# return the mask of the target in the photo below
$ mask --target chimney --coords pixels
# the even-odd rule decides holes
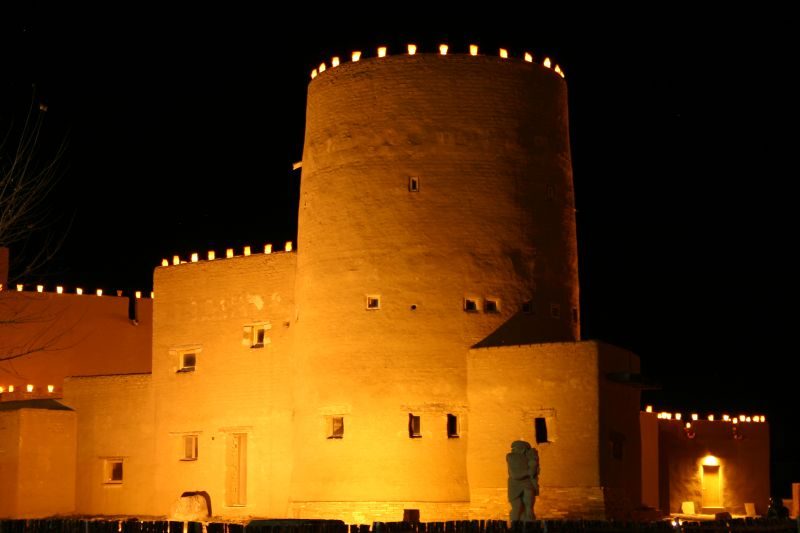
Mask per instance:
[[[4,288],[6,288],[8,283],[9,269],[9,249],[6,247],[0,247],[0,284]]]

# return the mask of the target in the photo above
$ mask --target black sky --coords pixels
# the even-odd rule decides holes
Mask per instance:
[[[789,481],[800,479],[793,401],[797,371],[795,338],[794,199],[788,187],[795,177],[793,137],[796,92],[791,82],[791,18],[781,12],[699,12],[677,3],[652,9],[612,12],[569,7],[557,12],[497,5],[481,9],[453,6],[448,13],[433,14],[425,5],[385,4],[391,15],[381,15],[376,3],[366,7],[339,5],[324,13],[304,5],[278,11],[249,12],[226,8],[146,8],[143,4],[56,12],[33,2],[0,19],[3,31],[0,120],[4,132],[24,115],[32,95],[47,103],[47,143],[68,137],[63,176],[52,205],[53,215],[73,222],[60,253],[43,275],[29,282],[150,290],[153,266],[171,255],[295,239],[299,176],[289,169],[301,156],[308,73],[320,61],[385,44],[396,51],[409,41],[430,52],[442,41],[458,52],[474,41],[487,51],[503,46],[518,56],[525,50],[554,57],[566,70],[570,95],[571,135],[578,214],[583,335],[621,345],[640,354],[645,373],[664,385],[663,390],[645,393],[645,400],[667,408],[767,413],[773,426],[773,486],[787,494]],[[352,20],[351,12],[366,13],[368,22]]]

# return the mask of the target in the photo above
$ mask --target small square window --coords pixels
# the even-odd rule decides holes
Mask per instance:
[[[478,312],[479,308],[478,304],[478,300],[473,298],[465,298],[464,303],[464,311],[469,312]]]
[[[522,312],[526,314],[534,314],[534,305],[532,301],[526,301],[528,302],[523,302],[522,307]]]
[[[548,438],[548,434],[547,419],[544,417],[536,417],[534,423],[535,421],[535,439],[537,444],[545,443],[550,442]]]
[[[369,310],[376,310],[380,309],[380,296],[374,295],[366,297],[366,308]]]
[[[123,481],[123,461],[120,457],[116,459],[104,459],[104,484],[121,484]]]
[[[197,460],[198,456],[198,435],[183,435],[183,457],[180,459],[183,461],[193,461]]]
[[[417,177],[409,177],[409,181],[408,188],[410,192],[419,192],[419,178]]]
[[[410,438],[421,438],[421,423],[420,416],[418,415],[409,414],[409,421],[408,425],[409,435]]]
[[[484,305],[484,312],[489,313],[499,313],[499,300],[495,299],[486,299]]]
[[[344,436],[344,416],[329,416],[328,419],[328,439],[342,439]]]
[[[196,364],[196,354],[193,350],[189,352],[181,352],[179,356],[179,372],[190,372],[195,370]]]
[[[266,337],[266,331],[272,327],[268,324],[254,324],[244,326],[243,331],[242,344],[251,348],[262,348],[269,343],[269,338]]]
[[[458,419],[457,415],[451,414],[447,414],[447,432],[448,438],[459,438],[458,423]]]
[[[558,319],[561,317],[560,306],[559,304],[552,303],[550,306],[550,314],[552,318]]]

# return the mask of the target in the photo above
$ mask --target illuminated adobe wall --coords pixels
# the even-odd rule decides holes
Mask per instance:
[[[621,459],[614,459],[607,443],[609,432],[614,431],[625,437],[625,444],[638,441],[638,423],[630,424],[626,413],[613,413],[613,404],[638,398],[638,390],[606,383],[606,372],[638,371],[638,358],[630,353],[598,342],[579,342],[474,349],[469,352],[468,364],[470,419],[468,466],[472,504],[472,517],[507,518],[509,509],[506,498],[507,472],[504,458],[512,441],[520,439],[536,443],[534,419],[545,418],[547,425],[549,442],[536,444],[540,455],[541,473],[541,493],[534,508],[538,518],[565,517],[603,518],[608,507],[617,504],[603,490],[611,488],[627,489],[627,482],[621,481],[619,472],[633,464],[633,474],[638,481],[638,446],[626,446]]]
[[[214,514],[234,517],[251,515],[282,517],[287,515],[288,488],[292,457],[292,386],[290,334],[293,330],[296,253],[278,252],[196,262],[157,268],[154,277],[156,299],[153,346],[153,386],[155,397],[155,478],[157,482],[151,514],[167,514],[175,501],[184,491],[208,491]],[[245,485],[241,488],[242,500],[233,503],[229,481],[233,469],[230,448],[233,435],[245,435],[246,458],[238,467]],[[184,460],[183,438],[188,435],[197,435],[197,460]],[[195,353],[194,370],[181,371],[181,353]],[[252,326],[265,327],[263,347],[251,347],[254,343]]]
[[[770,493],[769,424],[765,422],[741,421],[733,424],[733,413],[725,420],[718,416],[712,421],[705,419],[692,420],[686,413],[680,420],[661,418],[655,413],[641,413],[643,419],[656,420],[658,444],[658,476],[655,481],[650,476],[649,483],[657,482],[660,506],[662,511],[674,513],[680,512],[682,501],[693,501],[697,512],[715,512],[722,509],[705,508],[704,493],[703,464],[719,465],[721,507],[733,514],[745,514],[744,503],[754,502],[758,514],[766,513]],[[642,424],[642,432],[654,430],[653,424]],[[645,491],[654,492],[652,488],[645,487]]]
[[[293,507],[300,516],[328,501],[404,502],[408,507],[441,502],[439,518],[466,517],[469,497],[465,439],[447,439],[444,419],[451,412],[468,425],[466,351],[477,342],[493,345],[577,339],[579,335],[577,267],[572,180],[567,123],[567,100],[564,79],[540,65],[486,56],[418,54],[366,59],[345,63],[318,75],[309,86],[299,214],[297,292],[297,358],[298,366],[295,442],[318,441],[318,446],[298,447],[291,491]],[[320,440],[324,415],[344,414],[346,438],[339,442]],[[409,413],[422,413],[423,437],[410,440],[407,429]],[[379,297],[378,309],[367,309],[367,297]],[[465,312],[465,299],[475,300],[476,312]],[[496,313],[486,308],[488,300],[498,302]],[[532,302],[531,313],[523,313],[525,302]]]
[[[638,356],[626,350],[604,343],[598,343],[599,359],[599,379],[600,423],[599,432],[600,454],[600,476],[605,495],[606,515],[611,518],[624,519],[630,518],[630,512],[641,506],[641,438],[639,422],[639,411],[641,403],[640,382],[636,379],[641,377]]]
[[[157,485],[154,474],[157,458],[154,454],[154,398],[150,374],[122,375],[65,379],[63,403],[77,412],[77,475],[75,487],[75,513],[84,515],[153,514],[153,487]],[[107,478],[106,461],[121,460],[123,464],[123,483],[111,483]]]
[[[8,402],[0,405],[0,497],[0,518],[39,518],[56,514],[66,514],[74,512],[76,468],[75,458],[76,444],[76,426],[75,413],[44,399],[35,406],[30,403],[22,407],[21,402]]]
[[[138,299],[138,323],[134,324],[129,318],[129,298],[93,294],[57,293],[52,286],[38,293],[34,286],[25,286],[22,292],[5,288],[0,293],[0,310],[4,317],[14,317],[14,323],[3,324],[0,339],[0,356],[16,353],[29,347],[42,347],[47,348],[10,361],[0,361],[0,401],[18,400],[47,397],[61,397],[63,379],[68,376],[149,372],[151,363],[152,318],[152,300],[148,298]],[[27,385],[33,385],[32,393],[27,391]],[[54,391],[48,392],[48,385],[52,385]]]

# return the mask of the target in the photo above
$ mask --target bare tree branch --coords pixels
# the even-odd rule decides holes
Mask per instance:
[[[15,278],[28,278],[51,259],[58,250],[67,233],[64,227],[54,228],[58,222],[52,215],[49,203],[60,176],[60,166],[65,150],[66,143],[62,141],[52,155],[43,153],[43,127],[47,106],[38,102],[34,92],[25,120],[17,126],[9,125],[0,143],[0,247],[16,247],[15,258],[24,258],[14,264]],[[55,350],[58,342],[71,327],[54,327],[59,321],[60,310],[51,306],[32,305],[20,293],[11,293],[6,286],[0,297],[0,341],[0,361],[7,361],[35,353]]]

